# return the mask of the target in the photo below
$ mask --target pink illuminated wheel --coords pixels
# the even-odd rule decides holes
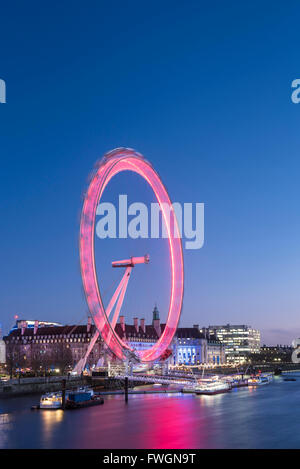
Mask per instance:
[[[112,327],[104,308],[99,289],[95,265],[94,246],[95,220],[96,209],[100,201],[105,188],[113,176],[123,171],[132,171],[143,177],[153,190],[161,209],[168,236],[168,240],[170,252],[171,274],[171,290],[169,307],[165,329],[156,343],[149,349],[139,352],[137,357],[140,362],[151,362],[159,359],[170,345],[177,328],[182,306],[184,279],[183,274],[183,260],[181,239],[176,218],[169,196],[160,178],[150,163],[139,153],[127,148],[118,148],[106,154],[98,164],[92,178],[85,197],[81,216],[80,229],[80,254],[81,272],[85,294],[89,309],[93,317],[96,327],[104,341],[113,353],[120,359],[125,360],[129,353],[135,353],[131,347],[121,339]]]

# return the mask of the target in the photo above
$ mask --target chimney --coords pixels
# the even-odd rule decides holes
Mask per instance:
[[[134,325],[137,333],[139,331],[138,320],[138,318],[134,318]]]
[[[119,317],[121,326],[123,332],[125,332],[125,319],[124,315],[122,315]]]
[[[87,325],[87,333],[89,333],[91,329],[92,323],[92,317],[90,316],[88,316]]]
[[[24,335],[25,331],[27,327],[27,323],[26,321],[22,321],[21,331],[21,335]]]
[[[145,319],[143,318],[141,319],[140,320],[140,326],[144,334],[146,332],[145,323]]]
[[[194,324],[193,327],[194,328],[199,330],[199,324]]]
[[[38,328],[39,323],[38,320],[35,320],[34,325],[34,335],[36,335]]]

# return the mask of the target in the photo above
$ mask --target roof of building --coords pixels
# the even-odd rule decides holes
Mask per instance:
[[[208,329],[217,329],[215,330],[222,329],[253,329],[251,325],[239,324],[231,324],[227,323],[229,324],[217,325],[210,325],[209,324]]]
[[[37,328],[35,335],[34,332],[34,328],[25,328],[23,336],[21,328],[15,329],[10,332],[8,336],[3,338],[6,339],[16,337],[30,337],[37,336],[35,337],[44,336],[63,336],[79,334],[88,334],[87,325],[66,325],[64,326],[58,326],[52,327],[50,326]],[[137,330],[134,324],[125,324],[125,334],[127,339],[132,338],[157,341],[159,337],[155,328],[153,325],[145,325],[145,333],[139,323]],[[204,339],[206,336],[195,327],[185,327],[181,328],[178,328],[176,332],[176,337],[182,339],[186,338],[199,339]],[[124,332],[120,323],[117,323],[115,329],[116,332],[122,340],[124,337]],[[96,328],[93,323],[90,327],[89,333],[92,335],[96,332]],[[207,339],[211,342],[220,342],[215,336],[211,336]],[[166,324],[160,324],[162,334],[166,325]]]
[[[204,334],[200,332],[198,328],[194,327],[186,328],[188,327],[184,328],[178,328],[176,332],[176,336],[179,338],[194,338],[201,339],[205,338]]]
[[[149,339],[158,340],[159,337],[153,325],[145,325],[145,333],[143,330],[141,326],[139,325],[137,329],[136,329],[135,325],[133,325],[125,324],[125,334],[127,338],[132,337],[140,338],[145,339]],[[115,330],[121,339],[124,337],[124,332],[120,323],[117,323],[115,329]],[[161,324],[161,331],[162,333],[165,327],[165,324]]]
[[[41,327],[37,328],[35,335],[33,328],[25,328],[23,336],[21,328],[15,329],[10,332],[5,338],[6,339],[14,337],[21,337],[46,336],[50,335],[54,336],[82,334],[87,334],[87,325],[64,325],[66,326],[45,327]],[[145,333],[139,324],[138,330],[136,330],[135,325],[125,324],[125,330],[126,338],[133,337],[144,339],[158,340],[158,335],[153,325],[145,325]],[[124,333],[121,324],[117,322],[115,330],[122,340],[124,337]],[[89,333],[93,335],[95,333],[96,329],[95,325],[92,323]],[[166,324],[161,324],[161,333],[164,329]]]
[[[61,335],[76,334],[83,333],[87,333],[87,325],[67,325],[63,326],[56,326],[50,327],[52,326],[41,327],[37,328],[35,335],[34,332],[34,328],[25,328],[23,335],[27,337],[30,336]],[[6,338],[11,337],[17,337],[22,335],[22,328],[13,329]],[[91,325],[90,333],[94,333],[96,329],[95,325]]]

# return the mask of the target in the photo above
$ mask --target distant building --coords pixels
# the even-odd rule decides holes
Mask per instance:
[[[260,348],[260,352],[249,356],[251,362],[259,364],[266,363],[292,363],[292,354],[294,350],[293,347],[286,345],[268,346],[264,345]]]
[[[6,347],[5,343],[3,339],[0,339],[0,365],[2,365],[6,363]]]
[[[225,347],[216,337],[212,336],[209,336],[211,337],[207,339],[207,349],[206,364],[211,365],[222,365],[226,363]]]
[[[249,355],[252,354],[259,353],[260,349],[260,331],[247,325],[232,325],[228,324],[224,325],[210,326],[206,331],[209,336],[214,336],[225,346],[226,362],[234,364],[243,363],[248,361]]]
[[[90,317],[86,325],[71,325],[63,326],[56,323],[42,323],[38,321],[32,321],[28,324],[25,320],[18,321],[16,325],[4,339],[6,346],[6,358],[8,363],[14,363],[15,367],[22,368],[30,368],[36,371],[40,368],[44,369],[74,367],[85,354],[96,329]],[[173,364],[198,365],[203,364],[220,365],[225,363],[225,347],[216,336],[201,332],[198,325],[188,328],[178,328],[168,352],[173,355],[168,362]],[[155,305],[151,324],[145,324],[145,319],[133,318],[133,324],[126,324],[124,315],[121,315],[115,327],[115,331],[121,339],[136,351],[141,352],[152,347],[162,335],[166,325],[160,322],[160,313]],[[105,347],[102,338],[98,337],[95,345],[87,360],[87,366],[91,367],[103,364],[110,356]]]
[[[146,325],[144,319],[133,318],[133,325],[126,324],[124,315],[120,316],[119,321],[116,325],[115,330],[121,339],[129,345],[136,351],[142,351],[148,349],[154,345],[157,341],[161,335],[164,329],[165,325],[160,323],[159,312],[155,306],[153,313],[153,320],[151,325]]]
[[[178,328],[173,341],[173,364],[178,365],[182,364],[187,365],[198,365],[202,364],[221,365],[225,363],[225,349],[221,342],[215,337],[207,338],[205,334],[199,330],[199,325],[195,325],[190,328]]]
[[[16,323],[12,328],[10,332],[17,329],[22,328],[22,324],[26,324],[26,328],[34,328],[36,325],[37,323],[37,327],[55,327],[62,326],[62,324],[55,322],[43,321],[31,320],[17,319]]]
[[[2,328],[0,324],[0,365],[5,364],[6,362],[6,348],[5,343],[2,337]]]
[[[6,358],[13,359],[18,367],[31,368],[33,363],[40,362],[40,367],[47,366],[47,368],[56,367],[60,360],[59,353],[63,346],[70,351],[67,362],[69,366],[73,367],[86,353],[89,343],[96,331],[96,327],[92,323],[92,319],[88,317],[88,321],[86,325],[77,325],[63,326],[56,323],[42,324],[38,321],[34,321],[28,325],[27,321],[23,320],[18,321],[17,324],[4,339],[6,346]],[[155,307],[153,313],[153,320],[151,325],[146,325],[144,319],[139,320],[135,317],[132,325],[126,324],[124,316],[120,316],[119,321],[116,325],[115,330],[121,339],[137,351],[141,351],[152,347],[157,341],[164,330],[165,324],[161,324],[157,307]],[[103,340],[99,337],[87,361],[88,366],[96,365],[105,353]]]
[[[183,364],[186,365],[198,365],[202,363],[205,363],[207,354],[207,342],[204,335],[200,332],[198,326],[188,328],[178,328],[176,332],[175,337],[173,341],[173,365],[179,365]]]
[[[87,325],[55,326],[40,326],[38,321],[35,321],[34,327],[27,327],[26,321],[20,321],[17,328],[13,328],[10,332],[4,339],[6,346],[6,356],[7,362],[14,361],[17,366],[26,368],[41,367],[56,367],[62,358],[60,355],[64,354],[68,366],[73,366],[83,356],[96,329],[89,318]],[[102,342],[99,338],[91,355],[91,359],[100,357],[100,351],[102,347]],[[71,353],[65,353],[69,349]]]

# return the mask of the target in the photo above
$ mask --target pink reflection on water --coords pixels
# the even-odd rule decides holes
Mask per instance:
[[[159,398],[158,396],[154,397],[147,409],[144,413],[143,427],[141,432],[136,435],[136,447],[159,449],[194,448],[201,446],[205,446],[205,439],[206,441],[205,430],[206,424],[205,419],[199,422],[199,415],[195,415],[195,403],[193,396],[175,396],[173,393],[169,398],[163,397]]]

